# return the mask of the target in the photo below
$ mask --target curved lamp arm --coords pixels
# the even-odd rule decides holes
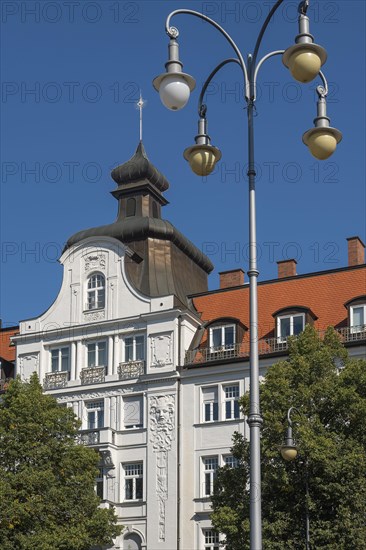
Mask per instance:
[[[237,63],[240,67],[241,65],[239,59],[235,58],[228,58],[223,61],[218,65],[213,70],[207,78],[201,90],[198,102],[198,112],[201,117],[202,109],[204,106],[203,102],[204,94],[205,94],[207,89],[213,78],[221,69],[223,67],[227,64],[232,63]]]
[[[230,44],[234,50],[238,58],[239,63],[242,69],[245,83],[246,97],[249,98],[249,84],[248,73],[247,68],[242,55],[238,47],[234,41],[231,37],[217,22],[201,13],[193,10],[185,9],[179,9],[170,13],[167,18],[166,23],[166,32],[170,38],[174,39],[178,37],[179,33],[178,29],[170,25],[170,22],[173,17],[178,14],[187,14],[192,15],[201,19],[209,23],[217,29],[226,39]]]

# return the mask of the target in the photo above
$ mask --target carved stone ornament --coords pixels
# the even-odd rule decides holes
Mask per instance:
[[[82,384],[86,384],[103,383],[105,380],[105,366],[100,367],[98,366],[96,367],[89,367],[81,369],[80,378]]]
[[[117,389],[113,390],[90,392],[86,393],[82,392],[70,394],[70,393],[62,395],[57,397],[58,402],[76,402],[82,400],[90,400],[108,397],[117,397],[121,395],[132,393],[139,393],[147,390],[147,384],[129,384],[131,385],[121,387]]]
[[[150,440],[153,446],[153,450],[156,455],[156,488],[158,504],[159,523],[158,524],[158,538],[159,542],[165,542],[166,510],[166,502],[168,498],[168,453],[171,449],[171,445],[174,438],[174,430],[175,396],[171,394],[167,395],[154,396],[150,398]]]
[[[163,367],[167,365],[172,364],[172,333],[167,333],[163,334],[152,335],[150,338],[151,348],[151,367]]]
[[[129,362],[120,363],[117,368],[118,375],[120,380],[135,378],[137,378],[145,373],[144,361],[131,361]]]
[[[88,322],[95,321],[104,320],[105,318],[105,311],[103,310],[99,311],[93,312],[85,312],[84,315],[84,320]]]
[[[101,269],[104,270],[106,265],[106,259],[105,254],[99,253],[95,253],[97,254],[91,254],[87,256],[84,257],[85,267],[85,271],[87,272],[91,270],[97,269]]]

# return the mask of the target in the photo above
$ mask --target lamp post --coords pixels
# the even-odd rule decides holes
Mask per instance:
[[[287,413],[287,426],[286,435],[283,443],[281,446],[280,450],[282,457],[285,461],[292,461],[296,459],[298,454],[298,451],[295,440],[293,438],[293,422],[291,418],[291,414],[293,411],[300,412],[294,407],[290,407]],[[305,517],[306,539],[306,550],[311,550],[310,541],[310,524],[308,504],[309,494],[309,485],[308,466],[306,457],[304,461],[305,475]]]
[[[232,38],[217,22],[203,14],[189,9],[178,9],[169,14],[166,21],[166,32],[169,38],[169,56],[165,72],[154,79],[153,86],[159,92],[162,103],[169,109],[174,111],[185,107],[196,81],[182,70],[183,66],[179,58],[178,29],[170,24],[172,18],[180,13],[200,18],[217,29],[230,44],[237,57],[224,60],[212,71],[204,84],[199,98],[198,113],[198,133],[195,139],[195,144],[184,151],[184,156],[195,173],[202,176],[210,174],[221,157],[221,151],[212,145],[207,130],[207,107],[203,102],[205,92],[214,75],[225,65],[232,62],[240,66],[243,76],[245,88],[244,100],[247,108],[248,132],[249,223],[249,268],[247,272],[249,277],[250,311],[249,333],[250,337],[250,408],[247,420],[250,434],[250,550],[262,550],[261,503],[260,430],[263,421],[260,413],[259,388],[258,327],[257,282],[258,274],[257,261],[255,187],[254,134],[254,112],[256,97],[256,85],[258,73],[263,63],[273,56],[282,55],[283,64],[288,67],[295,79],[301,82],[311,82],[318,74],[324,85],[317,89],[319,97],[318,110],[314,128],[305,133],[303,141],[317,158],[327,158],[335,149],[342,136],[338,130],[330,127],[326,111],[327,80],[320,70],[327,57],[326,50],[315,43],[309,29],[309,19],[306,15],[310,0],[303,0],[299,5],[299,32],[295,39],[295,44],[286,50],[272,51],[257,61],[258,53],[265,31],[274,14],[284,0],[277,0],[268,15],[260,31],[252,54],[247,55],[247,64],[240,50]]]

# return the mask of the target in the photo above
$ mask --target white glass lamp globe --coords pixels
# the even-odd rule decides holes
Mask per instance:
[[[160,98],[164,106],[169,109],[174,111],[182,109],[188,102],[190,95],[190,88],[185,78],[182,76],[176,74],[172,75],[168,75],[162,79],[159,89]]]

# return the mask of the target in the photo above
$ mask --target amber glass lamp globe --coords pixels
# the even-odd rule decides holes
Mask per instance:
[[[290,445],[283,445],[280,450],[282,458],[286,461],[291,461],[295,459],[296,459],[298,452],[296,446]]]
[[[319,160],[325,160],[333,154],[338,144],[342,139],[342,135],[340,131],[331,127],[316,127],[307,131],[303,136],[303,141],[308,147],[312,155]]]
[[[288,48],[283,55],[282,60],[284,64],[290,71],[294,79],[302,83],[306,83],[310,82],[318,75],[322,65],[323,65],[327,58],[327,54],[324,48],[314,43],[299,43]]]
[[[321,60],[317,54],[311,51],[307,50],[299,50],[291,55],[288,62],[289,69],[294,79],[302,83],[307,83],[312,81],[316,77],[320,70],[321,66]]]
[[[186,149],[184,152],[184,157],[189,163],[192,170],[196,175],[201,176],[207,176],[212,173],[214,169],[216,164],[221,158],[221,153],[218,148],[211,145],[196,145]]]

